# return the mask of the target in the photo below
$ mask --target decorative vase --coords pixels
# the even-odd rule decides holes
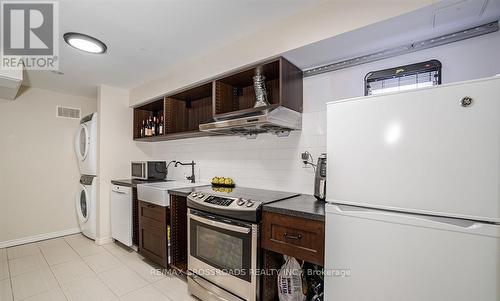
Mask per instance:
[[[265,83],[265,76],[261,75],[257,75],[253,77],[254,87],[255,92],[256,100],[254,107],[255,108],[259,107],[268,106],[270,105],[267,99],[267,93]]]

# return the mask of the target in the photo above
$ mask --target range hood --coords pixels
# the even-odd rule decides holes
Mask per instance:
[[[220,119],[214,122],[200,125],[199,127],[200,131],[209,132],[218,134],[243,136],[249,138],[255,138],[257,134],[264,133],[272,133],[282,137],[288,136],[292,130],[300,130],[302,125],[302,114],[298,112],[282,106],[271,106],[251,113],[241,113],[229,116],[224,119]]]

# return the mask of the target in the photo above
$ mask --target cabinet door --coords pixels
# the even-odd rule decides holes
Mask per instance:
[[[168,208],[155,205],[140,201],[139,202],[139,251],[143,256],[164,267],[167,267],[168,263],[168,241],[167,237],[168,213],[169,212]]]
[[[168,264],[167,243],[167,231],[148,221],[140,223],[139,236],[140,245],[139,246],[140,253],[147,258],[160,265],[166,268]]]

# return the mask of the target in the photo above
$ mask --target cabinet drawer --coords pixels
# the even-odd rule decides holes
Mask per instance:
[[[146,219],[156,223],[160,226],[164,228],[166,228],[167,222],[167,208],[165,207],[160,206],[141,201],[139,203],[139,221],[146,220]]]
[[[290,256],[316,264],[324,266],[324,222],[295,217],[275,213],[263,212],[262,240],[261,244],[263,248],[279,253]]]

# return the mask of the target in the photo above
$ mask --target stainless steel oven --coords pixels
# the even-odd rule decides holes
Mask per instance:
[[[193,209],[189,209],[188,218],[188,265],[190,272],[188,279],[189,290],[193,294],[203,300],[216,300],[221,301],[244,300],[251,301],[258,300],[259,282],[256,271],[259,265],[257,253],[258,249],[258,224],[232,219]]]
[[[261,218],[261,209],[263,205],[295,196],[298,194],[284,192],[263,190],[251,188],[237,187],[225,190],[221,190],[215,187],[198,187],[187,197],[188,215],[188,268],[190,272],[188,278],[188,288],[191,293],[203,301],[259,301],[261,294],[259,283],[261,266],[259,250],[259,226]]]

